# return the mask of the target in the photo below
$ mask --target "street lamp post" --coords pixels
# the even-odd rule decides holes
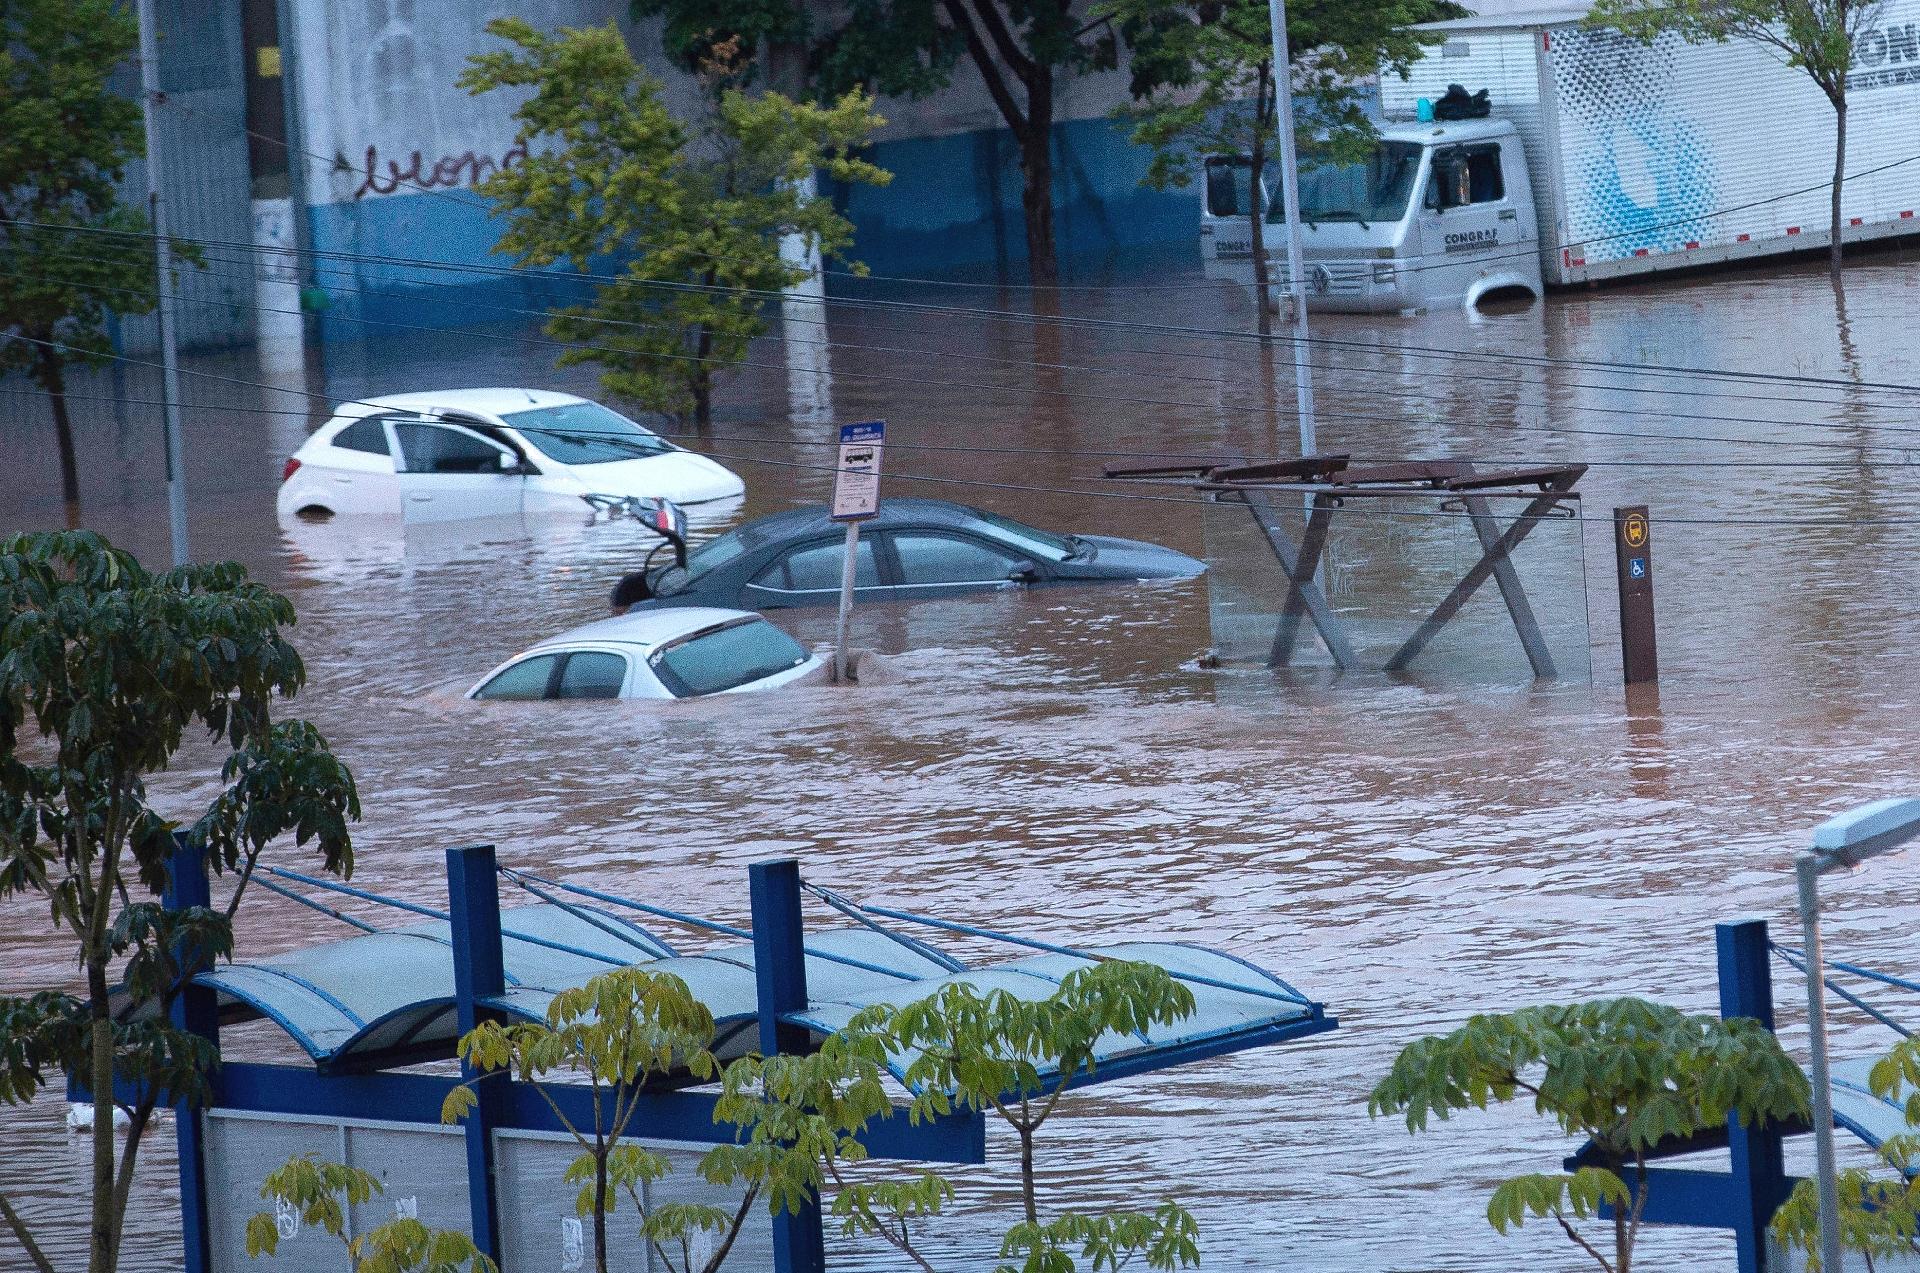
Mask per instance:
[[[1920,834],[1920,799],[1892,798],[1870,803],[1830,819],[1815,829],[1811,851],[1798,855],[1795,860],[1805,964],[1814,1131],[1816,1140],[1819,1235],[1822,1268],[1836,1272],[1843,1269],[1830,1078],[1826,1031],[1824,969],[1821,943],[1818,877],[1829,872],[1854,867],[1871,858],[1894,851]]]

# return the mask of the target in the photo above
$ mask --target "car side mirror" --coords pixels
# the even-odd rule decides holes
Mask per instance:
[[[1037,580],[1038,576],[1037,570],[1031,562],[1022,562],[1008,571],[1007,578],[1010,582],[1018,584],[1030,584]]]
[[[519,456],[506,452],[500,452],[497,457],[499,469],[505,473],[515,473],[521,471],[522,465]]]

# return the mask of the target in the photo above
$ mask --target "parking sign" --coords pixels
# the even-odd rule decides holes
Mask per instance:
[[[879,483],[884,432],[884,420],[843,425],[840,429],[838,456],[830,517],[837,521],[857,521],[873,517],[879,512]]]

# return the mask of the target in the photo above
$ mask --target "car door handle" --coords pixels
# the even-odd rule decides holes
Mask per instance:
[[[1503,210],[1498,213],[1498,219],[1512,221],[1517,219],[1517,210],[1511,209]]]

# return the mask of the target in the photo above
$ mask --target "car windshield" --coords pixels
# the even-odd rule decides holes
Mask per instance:
[[[592,402],[578,402],[505,414],[502,418],[540,452],[558,463],[568,465],[591,465],[651,456],[674,450],[673,444],[606,407]]]
[[[671,595],[685,590],[695,580],[740,556],[748,547],[745,539],[737,530],[705,541],[691,548],[684,569],[675,563],[656,568],[649,582],[649,590],[653,596]]]
[[[796,640],[763,619],[749,618],[698,634],[657,651],[648,661],[659,680],[678,697],[690,697],[723,692],[796,667],[807,660],[807,652]]]
[[[1299,179],[1302,218],[1308,222],[1398,222],[1406,213],[1420,164],[1421,146],[1392,141],[1380,143],[1369,158],[1356,162],[1303,167]]]
[[[1062,561],[1077,555],[1076,546],[1069,537],[1062,536],[1023,524],[1006,517],[979,508],[969,508],[968,512],[993,529],[996,538],[1026,551],[1053,561]]]

